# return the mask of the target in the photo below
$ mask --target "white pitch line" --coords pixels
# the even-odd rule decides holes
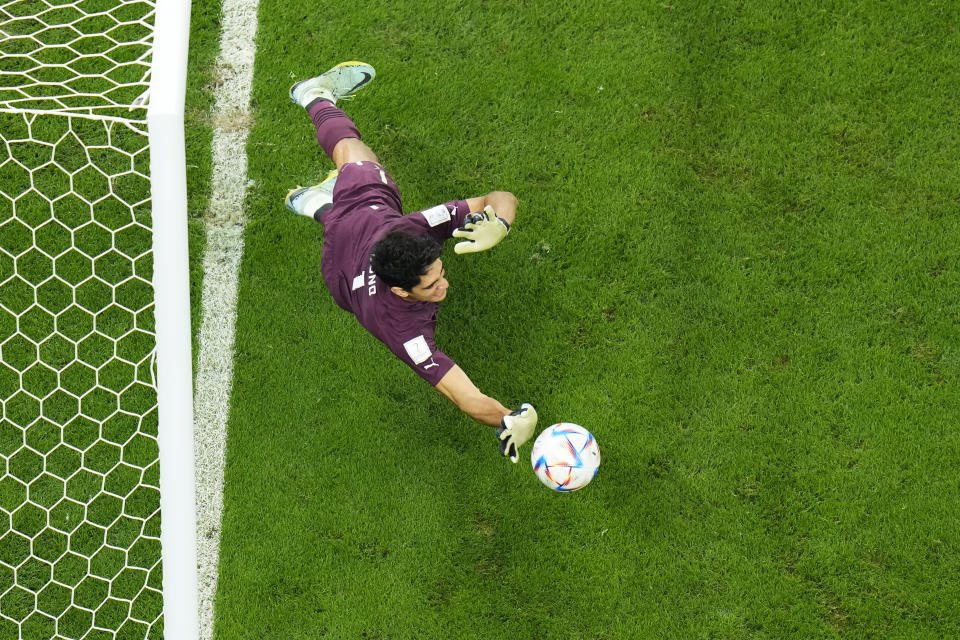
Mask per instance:
[[[252,120],[249,109],[255,52],[258,0],[224,0],[220,52],[217,62],[218,85],[215,91],[212,150],[213,178],[207,222],[207,245],[203,263],[202,319],[200,329],[194,404],[195,420],[195,442],[200,638],[210,640],[213,634],[213,608],[217,586],[225,458],[226,432],[233,378],[233,364],[238,274],[243,251],[244,203],[248,185],[247,174],[246,141]]]

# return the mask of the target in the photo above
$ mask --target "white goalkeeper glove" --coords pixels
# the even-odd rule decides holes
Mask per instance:
[[[459,254],[484,251],[491,248],[500,242],[509,233],[509,224],[503,219],[498,217],[491,206],[487,205],[482,213],[472,213],[467,216],[464,226],[455,230],[451,236],[464,239],[464,241],[457,243],[454,248],[455,253]]]
[[[528,403],[523,403],[521,408],[502,418],[501,427],[496,431],[499,442],[499,448],[501,455],[510,457],[512,463],[517,463],[519,447],[523,445],[532,435],[537,423],[538,418],[537,413],[533,406]]]

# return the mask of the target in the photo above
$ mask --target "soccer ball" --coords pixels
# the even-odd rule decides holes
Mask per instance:
[[[587,429],[572,423],[558,423],[547,428],[537,437],[532,448],[531,461],[535,473],[542,483],[553,490],[567,492],[577,490],[587,485],[595,475],[600,465],[600,455],[597,441]]]

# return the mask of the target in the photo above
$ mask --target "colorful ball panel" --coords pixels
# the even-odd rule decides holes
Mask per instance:
[[[568,492],[577,490],[587,485],[594,477],[599,467],[600,457],[597,441],[589,431],[578,425],[571,423],[558,423],[547,428],[535,440],[531,454],[531,462],[535,473],[544,485],[556,491]]]

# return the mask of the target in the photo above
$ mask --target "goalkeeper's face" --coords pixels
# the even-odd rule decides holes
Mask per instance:
[[[404,298],[411,301],[439,302],[445,299],[450,282],[446,279],[442,261],[438,258],[430,265],[425,273],[421,275],[419,283],[409,291],[400,290],[405,294]]]

